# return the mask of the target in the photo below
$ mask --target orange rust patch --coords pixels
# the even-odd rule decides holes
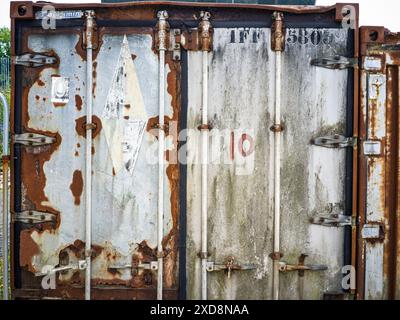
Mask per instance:
[[[45,86],[45,83],[40,79],[38,79],[37,82],[38,86]]]
[[[82,109],[82,99],[80,95],[75,95],[75,104],[78,111]]]
[[[77,152],[76,150],[74,155],[77,157],[79,156],[78,150]]]
[[[80,148],[80,143],[77,143],[77,147]]]
[[[70,186],[70,189],[75,199],[74,202],[75,205],[80,205],[80,196],[82,195],[83,187],[83,181],[82,174],[80,170],[75,170],[73,174],[73,177],[72,182]]]
[[[92,93],[94,98],[96,97],[95,93],[96,89],[96,85],[97,73],[96,69],[97,67],[97,62],[96,60],[93,64],[93,68],[92,75],[93,80]]]
[[[37,133],[51,136],[56,138],[56,142],[53,145],[43,146],[22,148],[22,161],[21,172],[22,182],[26,189],[26,193],[25,198],[31,202],[37,211],[48,211],[51,213],[58,214],[58,211],[51,207],[41,204],[46,201],[47,203],[48,199],[44,191],[46,184],[46,177],[43,170],[44,163],[50,160],[51,156],[58,148],[61,143],[61,136],[57,133],[52,133],[44,131],[34,130],[30,130],[27,132]]]
[[[79,135],[85,138],[86,138],[86,131],[85,127],[86,123],[86,116],[83,116],[75,120],[76,121],[76,125],[75,127],[76,131],[78,134]],[[102,128],[102,124],[100,119],[96,116],[94,114],[92,120],[96,127],[92,132],[92,138],[94,139],[100,132]]]
[[[36,100],[39,100],[40,98],[37,94],[35,97]]]
[[[54,107],[62,107],[66,106],[66,103],[53,102]]]
[[[34,273],[36,271],[32,265],[32,260],[33,256],[37,255],[41,252],[39,247],[34,241],[31,236],[31,231],[29,230],[22,230],[20,233],[20,246],[21,250],[19,250],[20,267],[25,267],[29,271]]]

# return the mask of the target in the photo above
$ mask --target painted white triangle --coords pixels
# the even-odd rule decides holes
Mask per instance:
[[[135,66],[133,62],[126,35],[124,35],[122,46],[110,89],[106,101],[102,116],[102,123],[109,148],[114,170],[117,174],[123,167],[132,175],[136,162],[142,141],[148,118],[144,105],[143,98],[140,88]]]

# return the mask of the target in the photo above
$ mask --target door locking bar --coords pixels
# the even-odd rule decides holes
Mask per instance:
[[[300,254],[299,260],[298,264],[289,264],[285,262],[279,262],[279,271],[284,272],[294,271],[298,271],[299,272],[299,276],[304,276],[304,271],[324,271],[328,269],[329,268],[325,265],[309,264],[305,264],[305,259],[308,255],[304,254]]]
[[[87,265],[85,260],[79,260],[77,264],[72,264],[64,266],[56,267],[54,267],[50,265],[45,265],[40,272],[35,273],[35,276],[44,276],[54,274],[58,272],[68,271],[69,270],[85,270],[87,266]]]
[[[207,262],[206,269],[208,272],[219,271],[225,271],[227,272],[228,280],[231,276],[231,272],[234,270],[249,270],[256,269],[256,266],[252,264],[239,264],[235,263],[235,258],[231,256],[225,260],[225,263],[221,264],[209,261]]]

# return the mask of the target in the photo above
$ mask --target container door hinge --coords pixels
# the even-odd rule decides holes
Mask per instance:
[[[289,264],[285,262],[280,262],[279,265],[279,271],[284,272],[294,271],[298,271],[299,272],[299,276],[304,276],[304,272],[307,271],[324,271],[328,269],[329,268],[325,265],[309,264],[305,264],[305,259],[308,255],[304,254],[300,254],[298,264]]]
[[[39,277],[40,276],[44,276],[54,274],[58,272],[60,272],[72,270],[85,270],[87,266],[86,261],[84,260],[79,260],[77,264],[72,264],[64,266],[56,267],[49,265],[44,265],[40,272],[35,273],[35,276]]]
[[[34,53],[27,53],[22,55],[14,56],[12,58],[12,64],[17,65],[28,67],[40,67],[49,65],[53,65],[57,63],[57,58],[53,56],[44,54]]]
[[[354,226],[356,225],[356,221],[355,217],[345,215],[341,214],[332,214],[330,215],[318,215],[314,217],[310,218],[310,223],[323,226],[332,227]]]
[[[318,137],[311,140],[311,144],[318,146],[329,148],[340,148],[351,147],[353,148],[357,146],[358,141],[356,137],[345,137],[341,135],[337,134],[333,134],[335,135]]]
[[[181,42],[183,38],[182,34],[180,29],[172,29],[170,32],[169,51],[172,51],[172,58],[174,61],[178,61],[181,60]]]
[[[208,272],[219,271],[226,271],[228,278],[228,280],[231,276],[231,272],[234,270],[249,270],[256,269],[256,266],[252,264],[239,264],[235,263],[235,258],[231,256],[226,259],[224,263],[220,264],[214,262],[208,261],[207,264],[206,268]]]
[[[12,215],[13,221],[14,222],[20,222],[28,224],[36,224],[50,222],[55,222],[56,220],[56,216],[50,213],[31,210],[27,210],[25,211],[20,212],[16,212]]]
[[[52,144],[56,142],[56,138],[54,137],[47,136],[42,134],[34,133],[23,133],[21,134],[15,134],[13,137],[13,143],[16,144],[21,144],[27,146],[40,146]]]
[[[334,55],[336,56],[331,56],[318,58],[314,59],[311,60],[310,64],[317,67],[321,67],[331,69],[339,69],[354,68],[358,67],[359,63],[359,62],[358,58],[350,58],[338,55]]]

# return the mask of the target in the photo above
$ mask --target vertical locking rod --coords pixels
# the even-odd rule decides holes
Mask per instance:
[[[211,32],[210,13],[202,11],[200,15],[201,20],[199,24],[199,28],[200,43],[202,54],[202,109],[201,142],[201,150],[202,154],[201,163],[201,255],[201,300],[207,300],[207,266],[208,250],[207,245],[208,239],[207,235],[208,229],[207,225],[208,213],[208,138],[209,131],[208,122],[208,54],[211,49]]]
[[[92,77],[93,71],[92,55],[93,51],[92,37],[94,24],[94,11],[86,11],[86,42],[87,46],[86,59],[86,135],[86,157],[85,184],[86,202],[85,204],[86,208],[85,222],[86,226],[85,243],[85,259],[86,263],[85,276],[85,300],[91,300],[91,265],[92,221],[92,131],[93,127],[92,120],[92,107],[93,99],[92,95],[93,79]]]
[[[167,49],[167,41],[169,26],[167,21],[168,15],[167,11],[158,11],[158,22],[157,26],[158,34],[159,64],[159,115],[158,156],[158,203],[157,226],[157,259],[158,263],[157,282],[157,300],[163,300],[163,247],[162,243],[163,237],[164,207],[164,160],[165,138],[165,126],[164,122],[165,102],[165,53]]]
[[[280,167],[280,143],[282,127],[280,118],[281,106],[281,94],[282,52],[284,48],[283,18],[283,14],[279,12],[274,12],[273,17],[274,19],[272,31],[272,49],[275,53],[275,90],[274,125],[270,128],[274,133],[274,220],[273,259],[273,289],[272,296],[274,300],[279,300],[279,280],[280,246]]]

